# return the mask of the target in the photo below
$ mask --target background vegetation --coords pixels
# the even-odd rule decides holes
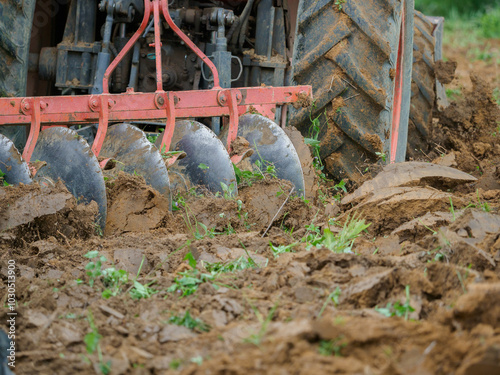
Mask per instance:
[[[469,15],[473,13],[484,12],[500,7],[500,0],[415,0],[415,7],[426,14],[440,16],[449,16],[450,14],[457,13],[463,15]]]
[[[446,19],[445,27],[447,31],[464,35],[472,33],[475,38],[479,37],[486,38],[500,38],[500,0],[415,0],[415,7],[426,15],[439,16],[444,16]]]

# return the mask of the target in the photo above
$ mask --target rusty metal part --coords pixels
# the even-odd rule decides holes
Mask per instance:
[[[97,202],[99,209],[99,216],[97,222],[103,229],[105,225],[107,209],[106,189],[101,169],[97,160],[86,141],[74,131],[63,127],[51,127],[41,132],[32,155],[32,160],[42,161],[46,163],[43,167],[38,170],[34,178],[35,181],[43,180],[47,177],[56,181],[60,178],[64,183],[67,188],[77,199],[82,198],[83,203]]]
[[[229,189],[231,195],[237,195],[236,178],[232,164],[228,154],[222,143],[212,131],[207,127],[199,122],[188,120],[176,121],[175,127],[170,146],[169,151],[184,151],[187,156],[172,164],[169,170],[180,174],[188,181],[190,186],[202,185],[208,188],[210,191],[224,193],[221,182],[225,184]],[[158,137],[156,144],[160,146],[162,140]]]
[[[126,123],[110,126],[99,156],[105,158],[110,158],[117,161],[117,167],[127,173],[138,175],[142,176],[149,185],[165,196],[170,199],[170,191],[168,174],[164,159],[157,148],[147,138],[143,131],[132,125]]]
[[[283,130],[278,125],[268,118],[257,114],[247,114],[240,117],[237,135],[245,138],[256,152],[249,159],[254,165],[256,161],[260,161],[264,166],[266,162],[273,163],[276,169],[276,173],[278,178],[287,180],[293,183],[295,187],[295,191],[301,196],[305,196],[305,184],[300,160],[296,151],[292,143]],[[227,145],[227,128],[220,136],[223,143]]]
[[[28,166],[26,162],[22,160],[21,155],[16,148],[11,140],[5,136],[0,134],[0,171],[5,174],[3,179],[9,184],[17,185],[18,183],[29,184],[32,182]]]

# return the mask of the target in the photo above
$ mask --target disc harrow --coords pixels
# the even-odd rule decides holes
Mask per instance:
[[[0,98],[0,126],[29,125],[29,135],[21,157],[12,142],[0,135],[0,169],[6,173],[6,181],[11,184],[26,183],[45,177],[62,180],[70,192],[88,202],[94,200],[99,204],[100,224],[103,228],[106,218],[106,192],[101,169],[112,159],[117,160],[125,172],[142,175],[148,184],[170,198],[170,183],[167,168],[192,185],[204,185],[214,192],[222,190],[221,182],[238,192],[232,163],[238,163],[244,156],[235,154],[230,157],[233,142],[238,135],[248,138],[251,147],[256,150],[251,160],[261,157],[276,165],[278,177],[292,181],[298,193],[303,195],[304,183],[300,162],[292,144],[283,131],[273,121],[277,106],[293,103],[306,96],[311,97],[311,86],[227,88],[221,88],[218,72],[214,64],[176,25],[170,17],[168,0],[145,0],[143,18],[139,28],[109,65],[102,80],[103,93],[90,95]],[[169,26],[212,72],[213,89],[185,91],[164,91],[161,58],[161,15]],[[122,94],[110,94],[109,89],[110,77],[125,56],[134,46],[149,24],[152,17],[154,26],[154,42],[156,65],[156,91],[152,93],[135,92],[132,87]],[[159,120],[165,123],[165,130],[154,145],[148,141],[143,131],[126,122]],[[192,120],[177,120],[219,116],[226,120],[220,141],[208,127]],[[91,146],[68,126],[98,124],[97,134]],[[177,156],[163,158],[168,151],[184,151],[186,158],[177,160]],[[44,161],[43,166],[37,170],[33,161]],[[253,113],[262,113],[267,117]]]

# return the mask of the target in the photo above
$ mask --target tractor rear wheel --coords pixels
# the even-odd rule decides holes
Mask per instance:
[[[429,148],[430,131],[432,123],[433,111],[436,105],[444,108],[447,104],[446,96],[442,84],[436,79],[435,68],[435,62],[442,59],[442,36],[443,18],[429,18],[420,12],[415,11],[415,28],[413,48],[413,57],[414,59],[412,77],[412,92],[409,125],[408,130],[408,142],[407,157],[411,159],[418,159],[423,157]]]
[[[325,161],[328,172],[338,179],[358,180],[362,174],[361,164],[381,159],[387,162],[400,162],[405,160],[411,88],[414,0],[395,1],[379,0],[374,1],[352,0],[347,1],[327,0],[300,0],[293,56],[293,79],[295,83],[312,85],[314,101],[313,108],[291,109],[290,124],[298,128],[304,135],[308,134],[312,119],[318,118],[322,127],[319,134],[321,158]]]

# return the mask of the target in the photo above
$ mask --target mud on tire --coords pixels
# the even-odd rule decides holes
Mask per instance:
[[[291,109],[290,123],[306,135],[311,124],[310,118],[319,117],[322,128],[320,133],[321,145],[321,156],[325,161],[328,172],[337,178],[359,179],[361,173],[359,165],[365,162],[375,162],[382,153],[388,162],[389,156],[396,69],[401,28],[403,16],[405,34],[402,53],[404,60],[402,67],[403,89],[398,147],[394,156],[397,162],[405,159],[409,110],[413,35],[413,0],[399,1],[378,0],[374,1],[352,0],[336,4],[334,0],[301,0],[299,4],[297,26],[293,57],[293,78],[295,83],[313,85],[314,108]]]

